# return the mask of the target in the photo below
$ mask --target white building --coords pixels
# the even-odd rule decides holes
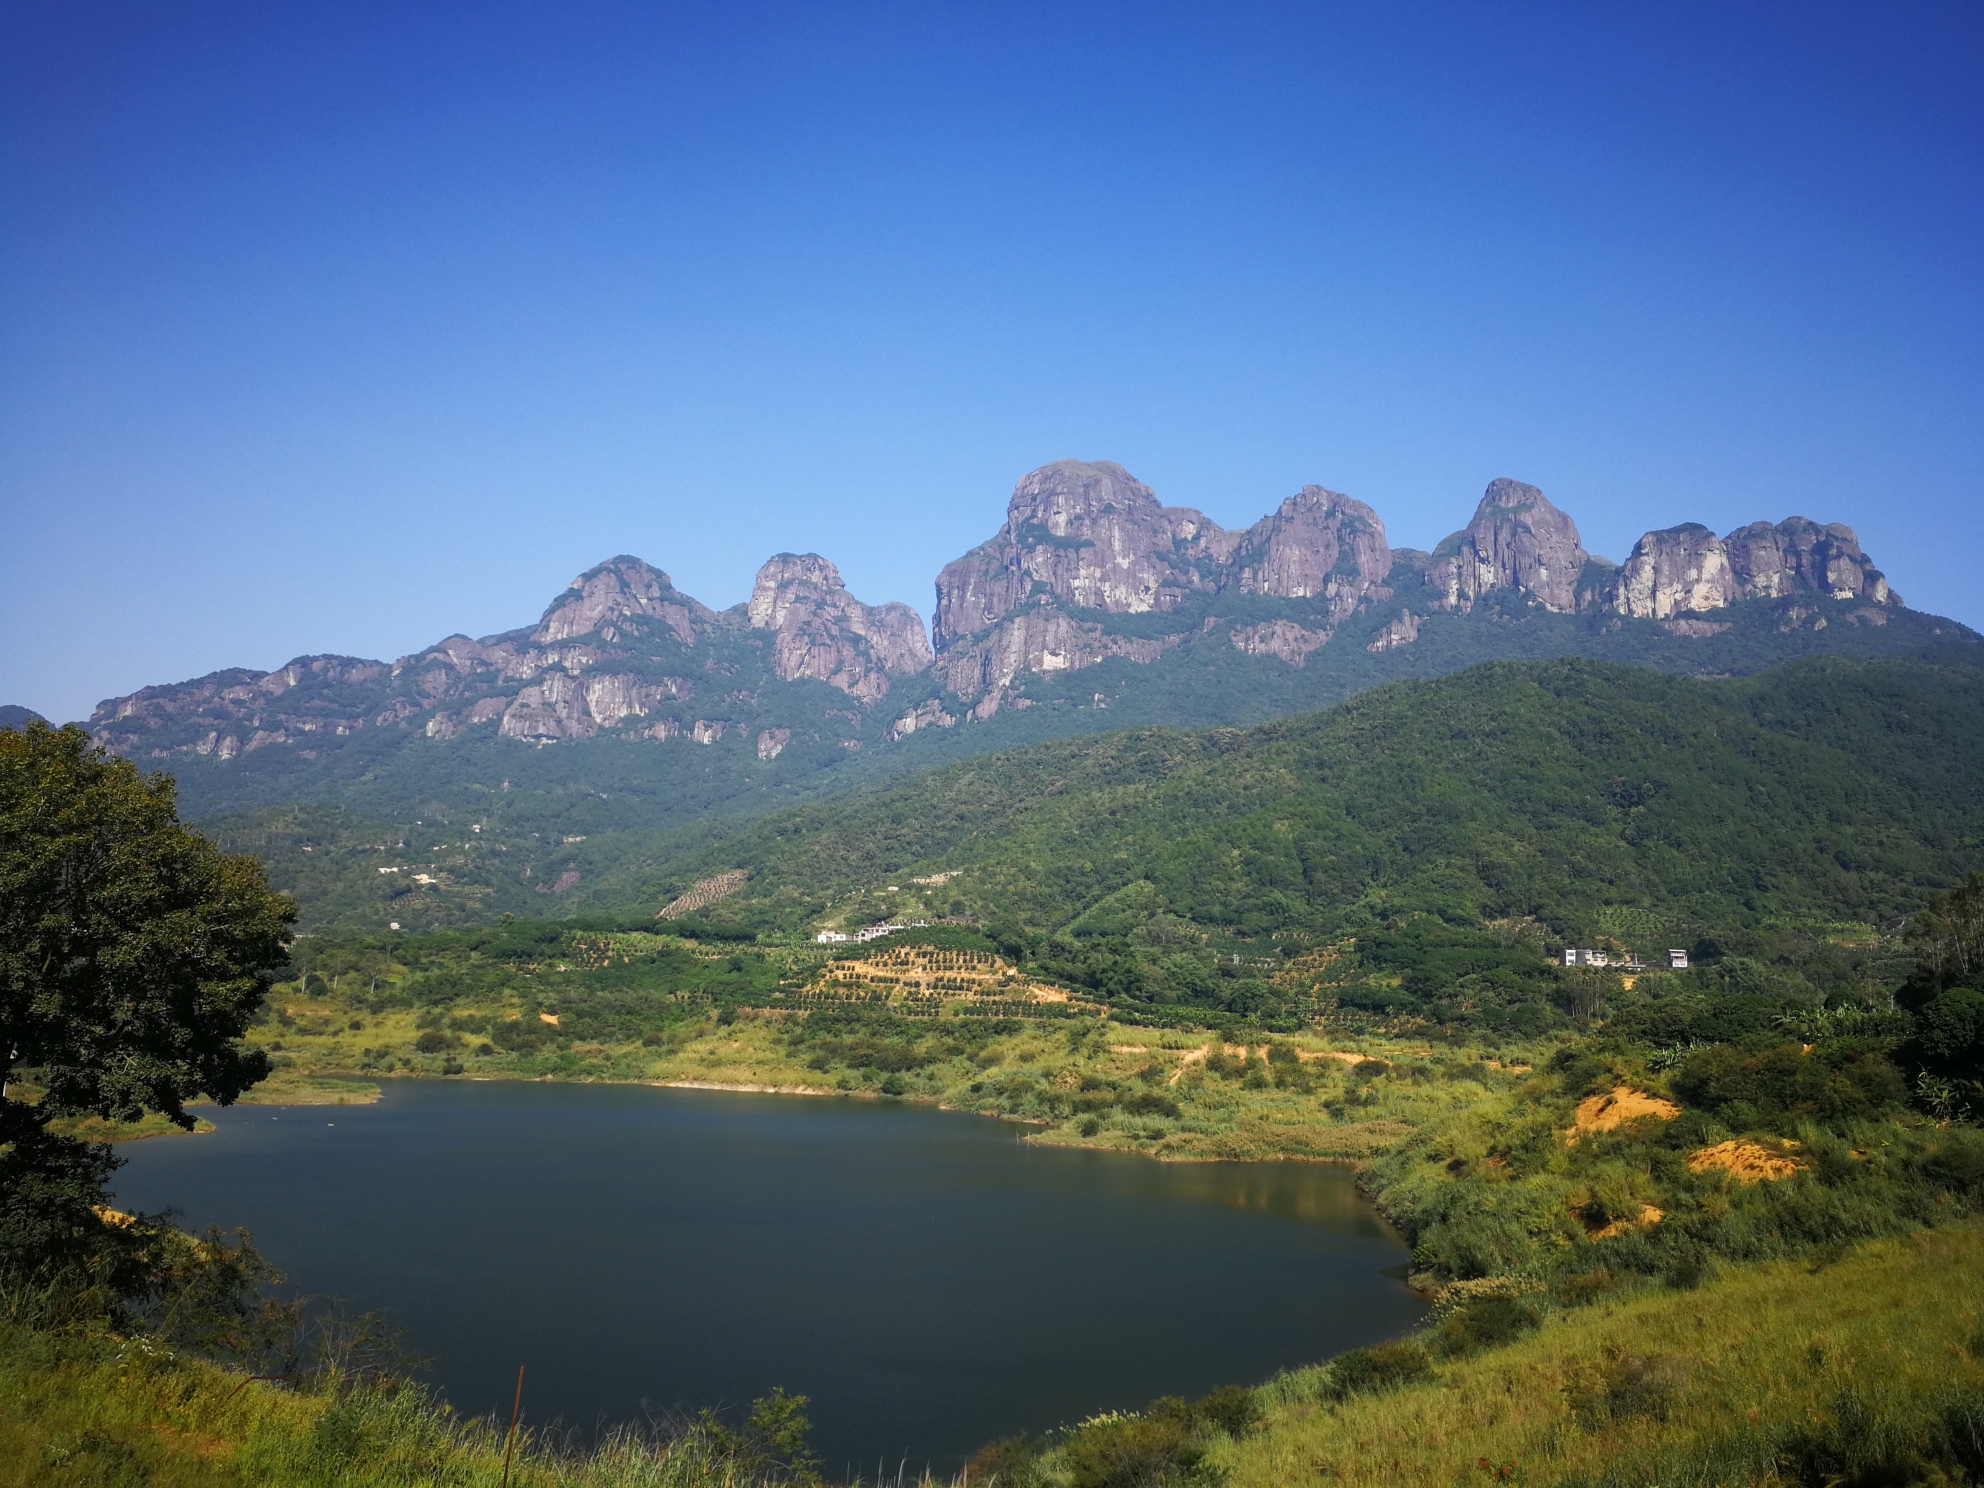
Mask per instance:
[[[816,943],[837,943],[846,942],[849,938],[845,933],[830,931],[822,931],[816,935]]]
[[[1684,948],[1670,948],[1668,952],[1670,969],[1688,969],[1689,963],[1689,952]]]

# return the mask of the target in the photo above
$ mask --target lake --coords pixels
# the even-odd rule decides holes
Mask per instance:
[[[525,1418],[582,1428],[687,1406],[738,1406],[778,1385],[813,1398],[814,1441],[831,1473],[885,1461],[950,1470],[984,1441],[1270,1374],[1406,1331],[1424,1309],[1398,1279],[1408,1252],[1340,1167],[1312,1164],[1166,1164],[1135,1156],[1023,1145],[1024,1127],[900,1103],[579,1084],[389,1081],[377,1106],[201,1109],[216,1133],[133,1143],[114,1184],[123,1208],[178,1211],[187,1227],[244,1225],[299,1289],[386,1311],[434,1362],[430,1376],[464,1412],[507,1411],[518,1365],[526,1365]]]

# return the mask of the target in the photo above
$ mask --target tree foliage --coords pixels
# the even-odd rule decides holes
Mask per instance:
[[[0,1246],[14,1264],[39,1264],[88,1244],[104,1228],[92,1215],[113,1162],[99,1149],[46,1131],[53,1117],[87,1115],[126,1122],[155,1111],[190,1129],[185,1103],[200,1095],[228,1103],[267,1073],[267,1059],[240,1042],[285,957],[293,906],[271,890],[253,858],[227,855],[177,820],[173,784],[95,749],[81,729],[0,730],[0,1075],[32,1072],[41,1100],[0,1099]]]

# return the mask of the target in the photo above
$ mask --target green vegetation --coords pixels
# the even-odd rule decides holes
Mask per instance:
[[[585,1450],[525,1425],[512,1444],[507,1421],[463,1420],[405,1378],[405,1363],[373,1319],[321,1321],[277,1339],[293,1350],[255,1364],[282,1364],[283,1380],[257,1381],[158,1334],[119,1332],[89,1317],[49,1318],[35,1293],[0,1294],[0,1390],[9,1406],[0,1416],[0,1460],[9,1481],[79,1488],[120,1485],[166,1488],[367,1488],[427,1485],[468,1488],[741,1488],[748,1484],[812,1485],[820,1480],[806,1446],[805,1398],[776,1393],[755,1403],[741,1423],[711,1413],[614,1432]]]
[[[146,718],[120,745],[166,763],[179,775],[186,808],[229,849],[262,856],[277,886],[301,894],[306,930],[381,931],[390,920],[421,929],[474,926],[505,912],[522,916],[659,907],[655,892],[707,832],[927,767],[1109,730],[1250,725],[1334,705],[1373,688],[1496,662],[1528,665],[1563,655],[1600,659],[1623,700],[1644,688],[1661,697],[1659,675],[1732,676],[1833,655],[1879,672],[1879,657],[1916,658],[1959,670],[1979,664],[1977,639],[1949,621],[1893,610],[1879,626],[1855,623],[1856,606],[1813,597],[1732,607],[1732,630],[1709,638],[1676,638],[1654,622],[1550,615],[1502,595],[1463,615],[1431,615],[1414,646],[1372,654],[1363,644],[1395,611],[1358,616],[1302,668],[1235,652],[1223,624],[1285,618],[1329,629],[1306,602],[1233,595],[1165,615],[1094,617],[1111,628],[1184,635],[1184,642],[1149,667],[1121,661],[1022,679],[1023,701],[986,720],[889,738],[891,722],[935,692],[935,683],[903,683],[869,715],[824,683],[777,681],[748,633],[719,628],[678,657],[664,631],[651,666],[622,659],[615,667],[725,680],[725,690],[664,711],[729,719],[724,737],[706,746],[641,737],[653,718],[549,747],[494,736],[493,725],[429,738],[423,699],[400,697],[382,671],[371,683],[335,683],[313,673],[284,694],[284,713],[400,721],[310,735],[310,748],[276,744],[226,759],[189,753],[205,735],[234,726],[193,712]],[[767,726],[793,735],[773,760],[759,759],[753,740]]]
[[[0,1268],[70,1285],[138,1295],[151,1289],[160,1237],[142,1227],[105,1225],[97,1218],[114,1163],[105,1144],[49,1129],[52,1120],[82,1118],[129,1124],[160,1117],[192,1130],[185,1103],[198,1095],[229,1102],[268,1071],[265,1056],[240,1042],[284,956],[293,907],[270,891],[255,860],[225,855],[177,821],[172,784],[93,749],[82,730],[33,724],[24,730],[0,730],[0,1093]],[[9,1088],[20,1071],[32,1073],[36,1099],[30,1103]]]
[[[1057,1488],[1124,1488],[1137,1483],[1211,1483],[1267,1488],[1312,1481],[1344,1485],[1538,1483],[1574,1488],[1660,1484],[1949,1484],[1979,1481],[1984,1464],[1984,1235],[1969,1226],[1839,1250],[1819,1265],[1779,1262],[1732,1269],[1695,1289],[1623,1288],[1581,1305],[1493,1298],[1502,1317],[1524,1313],[1517,1338],[1479,1337],[1483,1302],[1443,1304],[1444,1321],[1423,1340],[1381,1346],[1276,1378],[1238,1401],[1160,1402],[1145,1412],[1087,1423],[1043,1443],[1006,1443],[981,1454],[972,1482],[999,1468],[1005,1483]]]
[[[1500,667],[1372,693],[1330,714],[1245,732],[1135,734],[972,762],[656,850],[639,869],[669,897],[725,868],[750,871],[740,890],[676,922],[633,911],[415,933],[304,937],[228,1069],[272,1068],[295,1089],[396,1075],[550,1077],[785,1088],[922,1100],[1034,1124],[1033,1139],[1189,1159],[1283,1157],[1351,1161],[1413,1244],[1414,1282],[1438,1299],[1425,1331],[1269,1381],[987,1447],[971,1477],[1056,1488],[1306,1481],[1934,1483],[1984,1477],[1984,874],[1962,878],[1984,846],[1984,671],[1827,661],[1712,685],[1576,663]],[[300,1347],[256,1289],[265,1273],[246,1245],[90,1217],[77,1229],[124,1247],[120,1279],[73,1305],[48,1277],[11,1279],[0,1385],[29,1405],[0,1423],[0,1450],[64,1482],[482,1482],[499,1469],[500,1432],[453,1418],[391,1375],[310,1362],[296,1390],[243,1386],[225,1373]],[[798,1405],[775,1399],[741,1428],[706,1416],[575,1459],[533,1442],[520,1482],[805,1482]],[[943,914],[959,920],[856,945],[815,944],[811,927]],[[1650,954],[1654,970],[1562,966],[1565,943]],[[63,1100],[39,1111],[127,1118],[154,1106]],[[1665,968],[1668,944],[1690,948],[1690,970]]]
[[[1624,908],[1655,946],[1710,929],[1896,919],[1954,881],[1984,841],[1984,671],[1903,663],[1814,661],[1734,682],[1697,682],[1587,662],[1487,666],[1437,681],[1381,687],[1327,713],[1241,732],[1131,733],[992,756],[729,829],[679,866],[657,864],[666,879],[686,881],[717,865],[751,870],[735,913],[780,926],[866,912],[876,887],[946,871],[961,875],[934,892],[982,918],[1103,937],[1178,920],[1248,938],[1350,931],[1414,910],[1462,924],[1528,916],[1556,936],[1596,936]]]

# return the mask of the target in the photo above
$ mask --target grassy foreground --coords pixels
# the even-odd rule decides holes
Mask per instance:
[[[1214,1446],[1209,1461],[1229,1472],[1233,1488],[1318,1480],[1332,1484],[1529,1482],[1571,1484],[1904,1483],[1976,1482],[1984,1471],[1984,1234],[1965,1226],[1872,1243],[1827,1264],[1780,1262],[1736,1270],[1691,1292],[1658,1291],[1574,1311],[1520,1342],[1437,1367],[1432,1379],[1327,1404],[1328,1370],[1286,1377],[1261,1393],[1294,1398],[1271,1406],[1259,1428]]]
[[[1827,1263],[1779,1262],[1733,1269],[1691,1291],[1656,1288],[1561,1313],[1516,1342],[1476,1351],[1390,1345],[1282,1376],[1253,1392],[1227,1392],[1189,1451],[1191,1408],[1161,1402],[1148,1413],[1087,1422],[1040,1450],[988,1450],[967,1478],[1063,1488],[1166,1482],[1253,1485],[1538,1483],[1566,1485],[1957,1484],[1984,1476],[1984,1233],[1970,1225],[1866,1244]],[[502,1480],[502,1430],[451,1416],[411,1388],[384,1390],[333,1377],[300,1394],[106,1332],[39,1332],[0,1322],[0,1460],[8,1483],[276,1488],[496,1484]],[[804,1481],[777,1428],[729,1430],[705,1417],[662,1437],[623,1437],[592,1453],[566,1455],[527,1437],[510,1479],[519,1485],[701,1485]]]

